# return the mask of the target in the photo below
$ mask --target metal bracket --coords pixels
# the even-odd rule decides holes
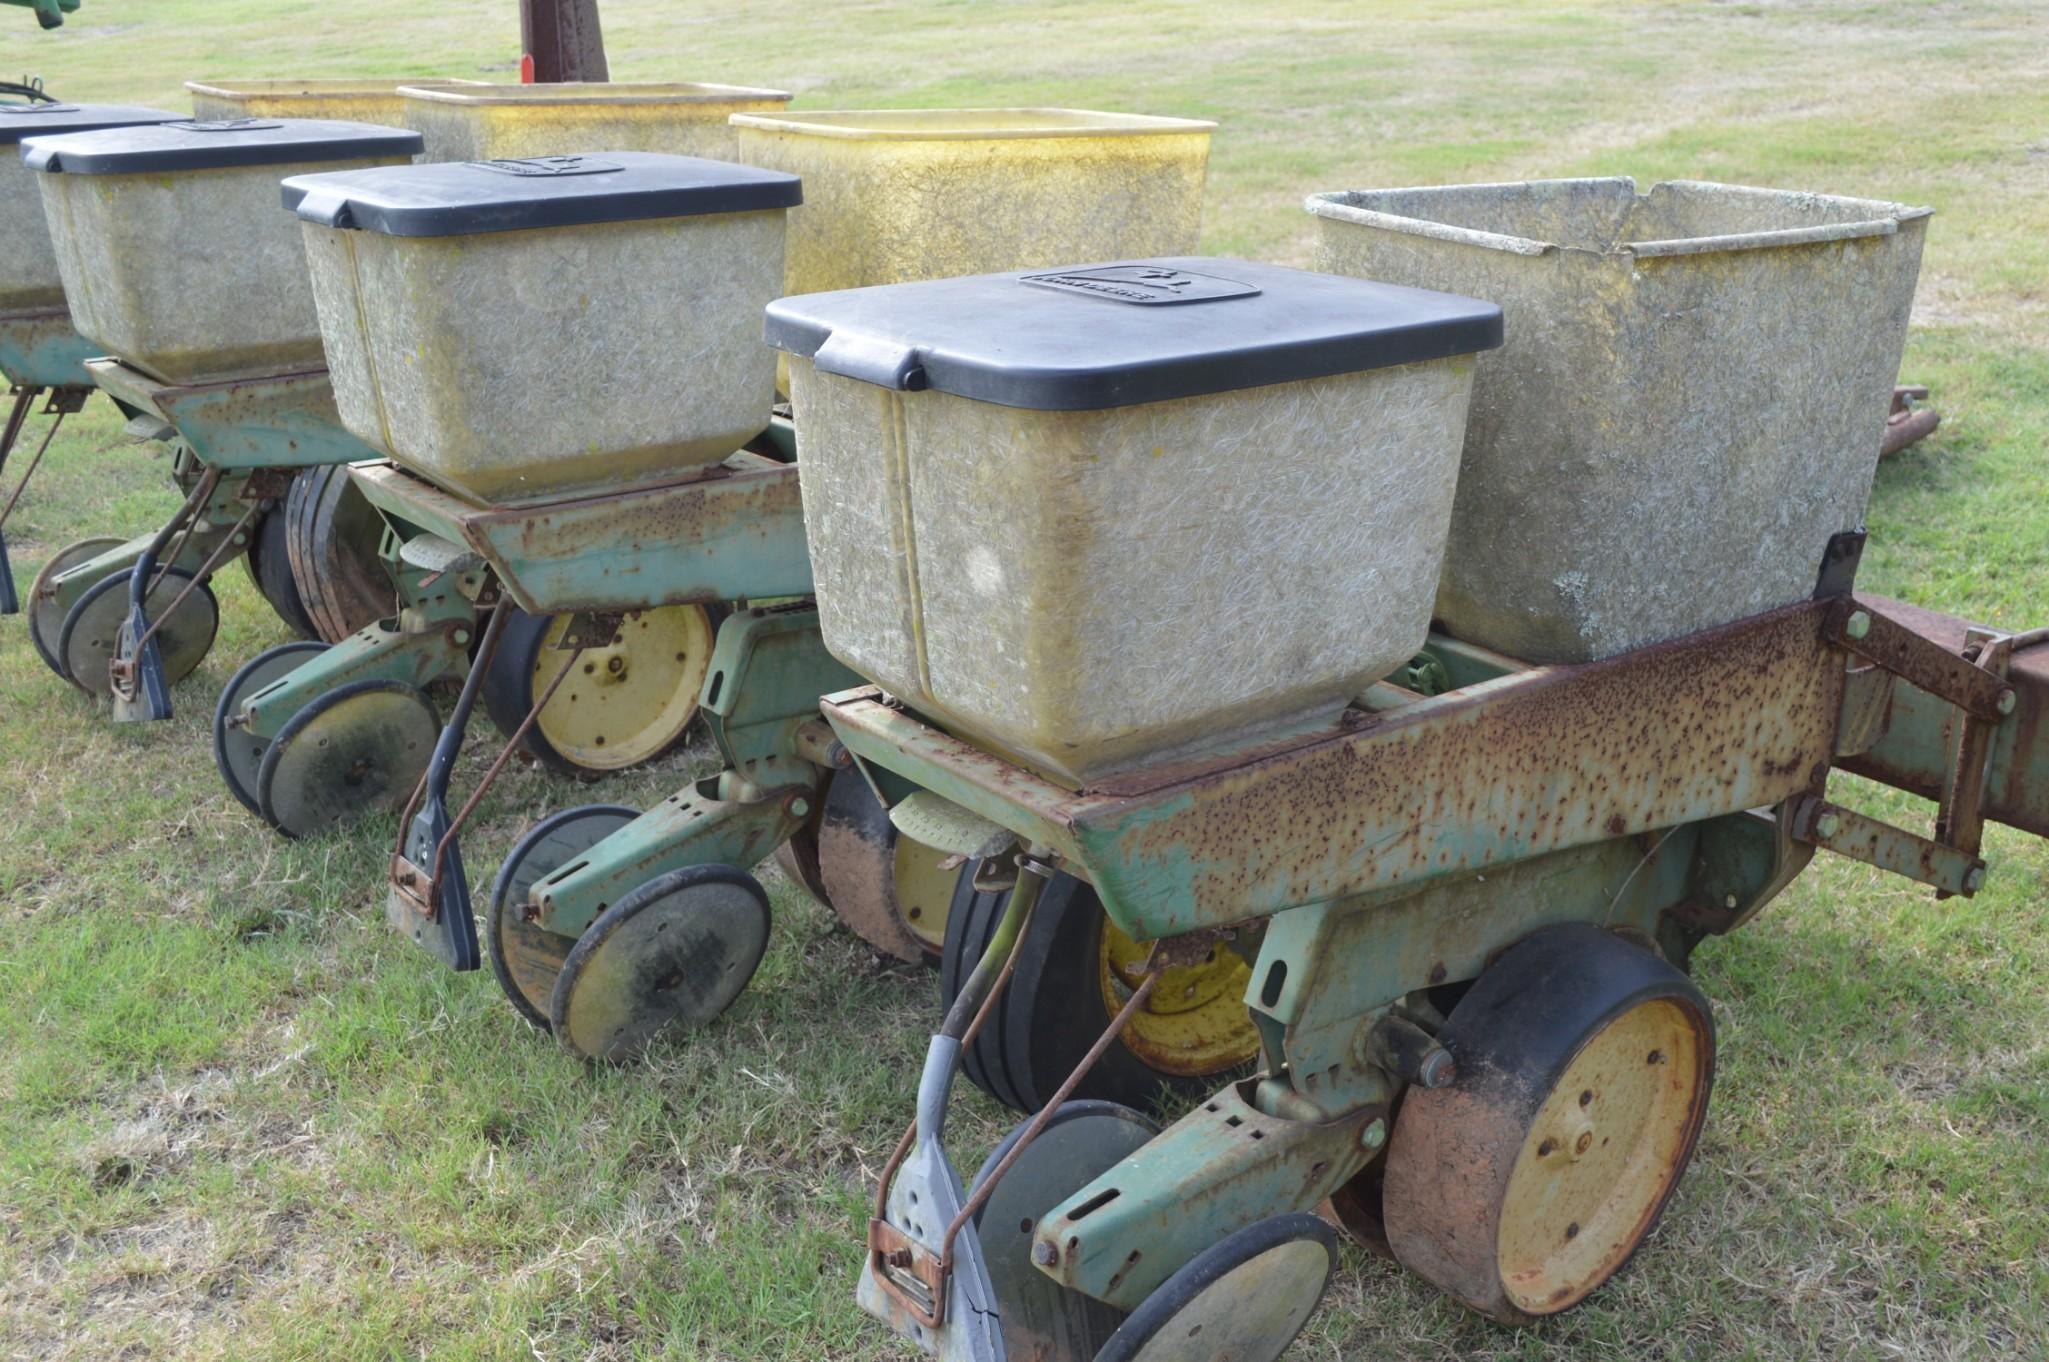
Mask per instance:
[[[432,922],[437,916],[435,886],[432,875],[400,852],[391,857],[389,878],[394,903],[426,921]]]
[[[1812,796],[1806,796],[1794,804],[1791,835],[1797,840],[1934,887],[1948,895],[1973,896],[1985,883],[1986,864],[1975,852],[1924,837]]]
[[[1824,622],[1824,639],[1862,657],[1978,718],[1994,722],[2012,712],[2016,696],[2003,677],[1938,645],[1886,615],[1853,599],[1841,599],[1831,608]]]

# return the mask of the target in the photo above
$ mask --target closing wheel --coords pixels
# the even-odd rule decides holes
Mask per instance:
[[[71,680],[63,665],[58,649],[65,613],[56,599],[51,585],[58,576],[122,544],[123,540],[110,536],[85,538],[62,548],[41,566],[31,583],[27,612],[29,637],[37,653],[53,672],[67,681]]]
[[[825,900],[848,928],[879,953],[904,961],[937,963],[944,946],[947,918],[963,868],[945,869],[947,854],[897,833],[887,810],[859,772],[847,768],[832,776],[816,841],[818,864]]]
[[[337,825],[372,809],[400,807],[409,797],[427,768],[441,727],[432,701],[418,688],[393,680],[364,680],[346,684],[315,698],[284,724],[262,758],[256,782],[260,814],[287,837],[305,837]]]
[[[1182,1266],[1138,1306],[1095,1358],[1101,1362],[1275,1362],[1295,1340],[1321,1300],[1337,1263],[1336,1234],[1326,1222],[1313,1215],[1295,1213],[1271,1217],[1233,1232]]]
[[[1505,1323],[1528,1323],[1576,1305],[1617,1271],[1648,1235],[1684,1173],[1706,1114],[1714,1068],[1714,1037],[1709,1004],[1685,977],[1660,959],[1592,925],[1574,924],[1541,930],[1505,952],[1453,1009],[1438,1039],[1456,1059],[1458,1080],[1448,1087],[1407,1092],[1389,1149],[1383,1207],[1389,1241],[1400,1262],[1464,1303]]]
[[[129,574],[121,572],[99,581],[77,600],[65,618],[57,649],[68,679],[97,698],[113,695],[109,666],[129,610]],[[218,603],[209,585],[202,584],[186,596],[155,633],[168,683],[175,684],[197,668],[213,644],[219,621]],[[181,568],[168,568],[160,575],[145,600],[145,616],[154,624],[193,578]]]
[[[618,1062],[637,1057],[662,1029],[673,1023],[685,1027],[699,1026],[721,1015],[749,982],[766,949],[771,919],[767,896],[753,876],[732,866],[711,864],[681,868],[649,880],[600,914],[565,956],[550,1002],[550,1026],[563,1048],[582,1058]]]
[[[283,622],[301,639],[312,640],[319,637],[306,602],[292,572],[287,549],[287,521],[284,507],[279,505],[264,514],[250,537],[249,547],[244,559],[246,569],[261,595]]]
[[[256,791],[261,761],[270,744],[233,723],[250,697],[293,672],[302,663],[325,650],[328,645],[316,641],[304,640],[285,643],[261,652],[236,671],[221,692],[213,717],[213,746],[218,768],[232,796],[252,813],[262,813]]]
[[[1052,1097],[1127,1000],[1144,952],[1109,922],[1092,887],[1063,873],[1046,884],[1024,939],[1013,978],[974,1043],[963,1051],[963,1068],[976,1085],[1016,1111],[1037,1111]],[[1166,970],[1150,1001],[1080,1083],[1074,1095],[1144,1108],[1152,1103],[1163,1087],[1185,1097],[1203,1096],[1258,1054],[1258,1035],[1242,1000],[1250,970],[1234,952],[1223,947],[1196,966]],[[941,972],[942,1002],[950,1006],[993,935],[1009,896],[974,892],[971,874],[962,874],[950,909]],[[1076,1005],[1092,990],[1100,1006]]]
[[[531,887],[635,819],[638,811],[623,805],[595,804],[564,810],[537,823],[518,840],[501,865],[493,885],[486,923],[488,953],[496,979],[517,1012],[543,1031],[550,1028],[548,1010],[559,972],[576,939],[543,929],[525,915]]]
[[[1076,1101],[1063,1104],[1004,1176],[976,1215],[975,1225],[1001,1314],[1002,1331],[1010,1357],[1091,1360],[1123,1321],[1124,1312],[1060,1285],[1031,1263],[1031,1251],[1038,1218],[1141,1148],[1158,1133],[1158,1126],[1142,1114],[1112,1102]],[[1024,1135],[1029,1119],[1016,1126],[989,1155],[970,1188],[979,1189]]]
[[[682,605],[625,613],[617,644],[585,650],[571,673],[542,712],[522,745],[540,761],[564,773],[584,775],[623,769],[659,756],[682,738],[697,714],[699,696],[708,670],[715,632],[711,611],[701,605]],[[493,722],[506,734],[516,731],[571,655],[554,647],[567,625],[569,616],[536,617],[512,607],[494,656],[482,682],[482,700]]]

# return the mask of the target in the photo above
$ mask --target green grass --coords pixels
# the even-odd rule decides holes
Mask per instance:
[[[168,724],[119,728],[44,672],[15,620],[0,638],[0,1358],[864,1358],[899,1354],[850,1301],[866,1195],[904,1119],[937,989],[929,975],[880,968],[816,906],[775,882],[777,929],[760,978],[726,1019],[625,1072],[588,1071],[527,1030],[484,976],[446,976],[384,929],[377,888],[392,821],[294,846],[266,837],[220,787],[205,732],[214,694],[237,662],[285,636],[237,569],[222,576],[223,634]],[[1942,431],[1879,472],[1865,585],[2009,626],[2044,623],[2049,569],[2049,19],[2036,3],[1430,4],[1284,0],[1253,7],[1199,3],[862,3],[811,7],[606,0],[615,75],[779,84],[809,107],[1053,102],[1218,118],[1205,247],[1301,263],[1310,237],[1299,198],[1321,188],[1595,172],[1718,178],[1917,200],[1935,205],[1907,374],[1935,388]],[[1723,1036],[1717,1099],[1693,1173],[1644,1254],[1582,1310],[1527,1334],[1477,1321],[1383,1263],[1349,1259],[1299,1358],[2015,1358],[2049,1354],[2049,848],[1995,833],[1988,892],[1950,903],[1844,862],[1821,863],[1757,923],[1696,957]],[[510,0],[437,5],[88,0],[63,31],[38,36],[26,11],[0,10],[8,69],[37,69],[66,98],[175,102],[188,76],[506,73],[518,38]],[[173,508],[160,461],[96,405],[62,439],[8,535],[21,576],[72,537],[144,527]],[[533,818],[590,797],[650,803],[704,761],[700,751],[595,790],[516,768],[484,807],[469,853],[476,878]],[[972,1167],[1010,1119],[976,1098],[955,1118],[959,1161]],[[1862,807],[1902,821],[1923,815],[1905,799],[1845,782]]]

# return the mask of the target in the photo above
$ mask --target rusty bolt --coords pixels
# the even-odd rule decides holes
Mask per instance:
[[[1831,839],[1840,831],[1841,823],[1840,817],[1833,811],[1821,813],[1815,820],[1814,829],[1815,836],[1819,839]]]
[[[1844,630],[1846,637],[1855,640],[1862,640],[1869,634],[1872,623],[1870,615],[1866,611],[1858,610],[1851,614],[1845,624]]]
[[[1052,1243],[1043,1239],[1035,1242],[1032,1249],[1032,1260],[1038,1267],[1053,1267],[1058,1261],[1058,1251]]]
[[[1999,692],[1996,703],[1997,712],[2003,716],[2008,716],[2013,713],[2017,705],[2017,696],[2015,690],[2009,686]]]
[[[1986,870],[1984,866],[1974,866],[1966,872],[1963,881],[1964,891],[1968,894],[1974,894],[1982,890],[1986,881]]]
[[[1369,1150],[1378,1150],[1387,1142],[1387,1122],[1382,1118],[1376,1118],[1361,1131],[1361,1146]]]
[[[1426,1089],[1440,1089],[1449,1086],[1456,1081],[1457,1073],[1456,1063],[1449,1051],[1440,1047],[1433,1050],[1422,1059],[1417,1070],[1417,1082]]]

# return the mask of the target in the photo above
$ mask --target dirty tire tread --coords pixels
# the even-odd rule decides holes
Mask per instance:
[[[282,621],[302,640],[315,640],[320,636],[292,571],[287,544],[289,526],[285,507],[281,504],[265,514],[252,535],[245,562],[259,592]]]

